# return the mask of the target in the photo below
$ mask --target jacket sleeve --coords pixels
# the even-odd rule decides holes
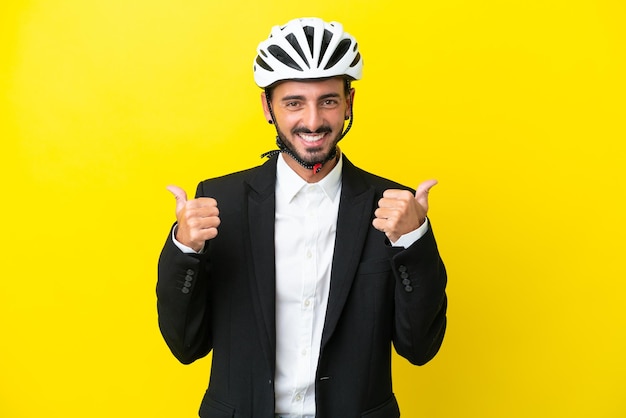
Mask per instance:
[[[160,255],[158,264],[157,299],[158,322],[162,335],[173,354],[181,363],[188,364],[208,354],[212,347],[210,321],[208,262],[207,251],[203,254],[185,254],[173,243],[171,230]]]
[[[413,364],[422,365],[431,360],[437,353],[443,341],[446,325],[447,297],[445,291],[447,280],[446,270],[439,254],[431,226],[426,234],[406,249],[393,254],[392,259],[393,272],[396,280],[395,293],[394,346],[398,354],[406,358]]]

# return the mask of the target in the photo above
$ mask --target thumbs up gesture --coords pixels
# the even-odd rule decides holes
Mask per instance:
[[[419,185],[414,196],[408,190],[391,189],[385,190],[382,198],[378,201],[379,208],[374,212],[375,218],[371,224],[377,229],[386,234],[390,241],[395,242],[403,235],[407,233],[415,230],[424,223],[428,209],[428,194],[431,188],[438,183],[436,180],[427,180]]]
[[[206,240],[212,239],[216,237],[218,232],[216,228],[220,225],[219,212],[216,199],[205,197],[189,200],[188,201],[186,192],[181,188],[175,185],[171,185],[166,188],[173,194],[176,199],[176,214],[178,226],[176,232],[176,240],[182,244],[193,249],[197,252],[203,249]]]

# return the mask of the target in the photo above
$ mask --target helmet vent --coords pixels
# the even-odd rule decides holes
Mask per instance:
[[[357,54],[353,61],[350,65],[350,67],[354,67],[358,64],[361,59],[360,53],[357,53]]]
[[[263,60],[262,60],[260,56],[257,56],[256,62],[259,66],[268,71],[273,72],[274,70]]]
[[[339,42],[336,48],[324,69],[332,68],[336,64],[344,57],[349,49],[350,49],[351,41],[350,39],[344,39]]]
[[[325,28],[324,32],[321,46],[318,64],[319,67],[328,47],[333,36],[332,32]],[[326,69],[331,68],[329,67],[333,65],[328,65],[324,68]]]
[[[274,45],[270,45],[268,48],[269,53],[275,57],[279,61],[285,65],[289,67],[298,71],[304,71],[281,47]]]
[[[302,28],[305,34],[309,48],[311,56],[315,55],[314,54],[314,28],[311,26],[306,26]]]
[[[307,59],[303,51],[300,46],[296,37],[293,33],[291,33],[287,35],[286,34],[285,38],[298,54],[307,65],[310,69],[310,67],[308,64]]]

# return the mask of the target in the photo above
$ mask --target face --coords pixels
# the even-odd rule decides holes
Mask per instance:
[[[350,105],[354,96],[354,90],[350,91],[349,96],[346,96],[344,80],[338,77],[319,81],[285,81],[273,88],[271,102],[272,109],[275,117],[274,123],[281,138],[288,148],[302,160],[308,163],[313,164],[326,159],[328,155],[332,153],[342,133],[345,120],[350,114]],[[262,100],[267,121],[272,119],[263,93]]]

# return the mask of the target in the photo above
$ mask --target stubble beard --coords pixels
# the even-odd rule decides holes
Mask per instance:
[[[298,152],[292,141],[285,136],[282,130],[277,127],[277,133],[283,143],[291,153],[304,162],[311,165],[326,161],[334,155],[337,144],[339,141],[341,133],[337,134],[332,142],[332,145],[325,154],[322,146],[306,148],[306,155],[302,155],[302,153]],[[315,133],[332,132],[332,128],[324,126],[315,131],[311,131],[303,128],[296,128],[291,131],[292,136],[297,136],[298,133]]]

